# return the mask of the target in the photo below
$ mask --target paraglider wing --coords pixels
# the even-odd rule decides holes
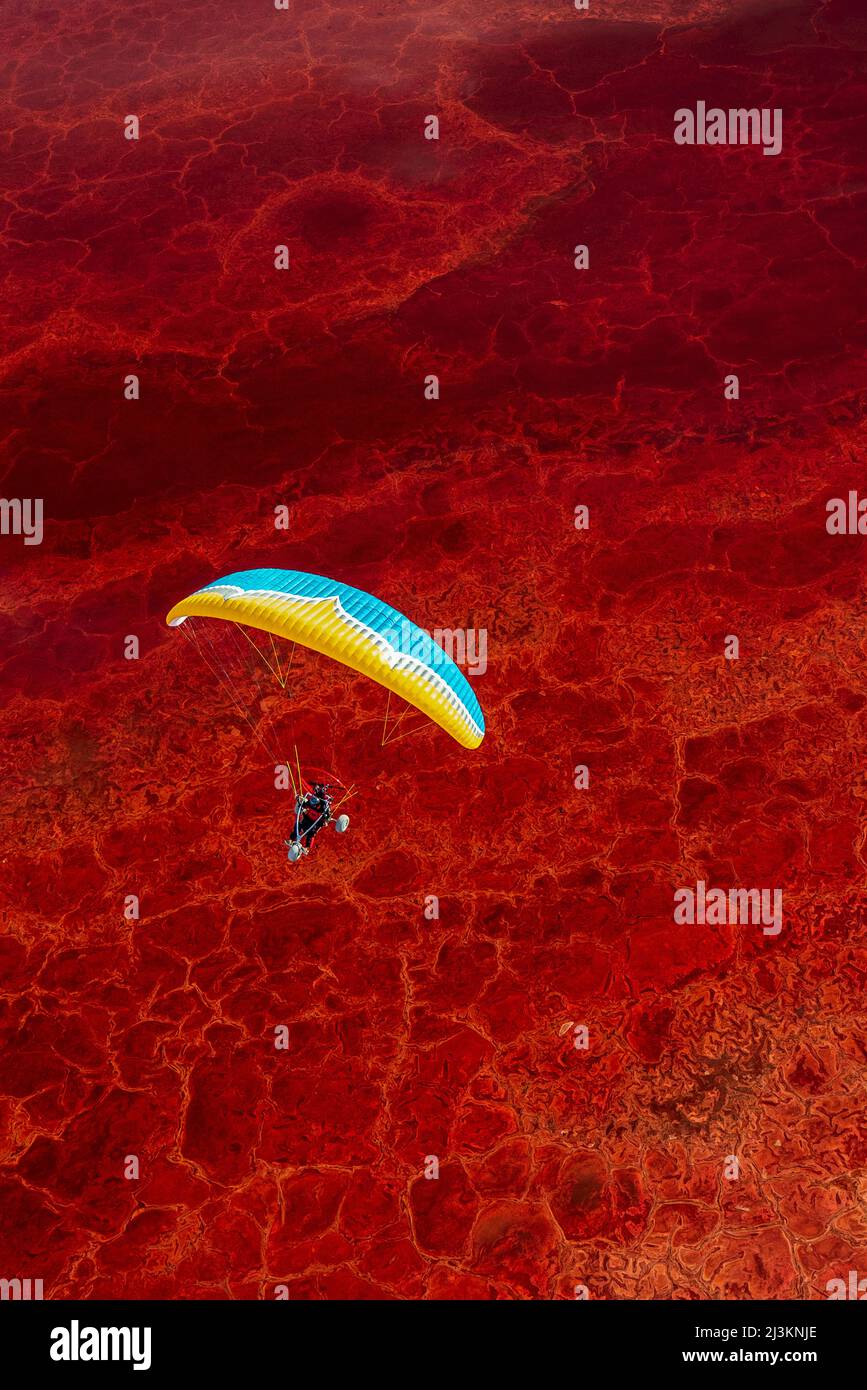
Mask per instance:
[[[430,718],[466,749],[476,748],[485,734],[484,716],[471,686],[449,655],[424,631],[387,604],[369,594],[332,579],[293,570],[259,569],[231,574],[200,589],[173,607],[167,616],[166,623],[175,627],[191,616],[225,619],[273,634],[308,647],[370,677]]]

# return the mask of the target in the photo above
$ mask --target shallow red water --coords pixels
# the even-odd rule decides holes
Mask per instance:
[[[864,941],[864,538],[827,535],[825,501],[862,485],[864,21],[854,0],[786,4],[636,3],[579,14],[564,4],[296,4],[291,15],[244,3],[76,2],[40,14],[14,3],[2,19],[2,494],[45,498],[45,543],[1,537],[0,686],[4,727],[0,968],[0,1276],[41,1276],[51,1297],[263,1298],[461,1298],[628,1298],[823,1297],[828,1279],[865,1268]],[[250,695],[265,749],[163,616],[180,596],[225,572],[266,565],[313,570],[375,592],[425,626],[486,628],[489,669],[474,682],[489,725],[483,747],[468,754],[434,728],[380,748],[385,695],[349,673],[300,656],[289,697]],[[273,786],[272,740],[361,784],[350,829],[291,871],[283,858],[290,800]],[[673,145],[673,109],[698,102],[783,108],[783,152]],[[784,927],[674,925],[673,892],[697,882],[784,890]],[[141,400],[123,400],[127,373],[141,376]],[[723,377],[739,374],[741,400],[724,400]],[[141,117],[140,141],[122,138],[127,114]],[[273,269],[274,245],[289,246],[290,271]],[[575,244],[590,246],[590,269],[574,270]],[[574,530],[576,505],[590,506],[590,531]],[[424,400],[427,374],[440,376],[440,400]],[[273,528],[277,505],[290,506],[290,531]],[[740,1181],[722,1176],[728,1154],[741,1159]],[[140,898],[140,920],[124,920],[126,895]],[[124,660],[126,636],[140,637],[140,660]],[[433,112],[442,138],[421,137]]]

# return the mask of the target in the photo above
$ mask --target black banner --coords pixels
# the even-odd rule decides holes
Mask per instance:
[[[577,1377],[583,1365],[616,1373],[667,1374],[676,1368],[701,1377],[707,1367],[806,1367],[822,1378],[844,1369],[851,1375],[861,1363],[865,1323],[859,1300],[800,1302],[605,1302],[560,1300],[550,1303],[521,1303],[518,1308],[476,1303],[407,1304],[250,1302],[4,1302],[0,1307],[5,1362],[60,1383],[69,1378],[150,1377],[158,1384],[187,1373],[248,1376],[284,1367],[288,1375],[309,1377],[311,1356],[332,1376],[345,1366],[352,1374],[390,1369],[412,1379],[419,1368],[397,1352],[410,1335],[428,1384],[440,1365],[444,1376],[483,1374],[488,1380],[500,1361],[506,1374],[514,1370],[513,1356],[523,1353],[541,1370],[554,1353],[562,1375],[564,1356]]]

